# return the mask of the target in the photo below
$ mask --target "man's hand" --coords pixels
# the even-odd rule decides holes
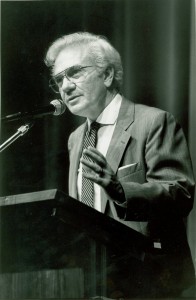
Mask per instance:
[[[121,203],[125,202],[125,198],[123,189],[115,174],[103,155],[96,149],[92,147],[87,148],[89,149],[85,149],[83,153],[91,159],[94,161],[89,161],[85,159],[82,157],[80,160],[83,165],[83,167],[87,172],[83,173],[83,176],[88,179],[99,185],[103,188],[110,198],[110,199],[115,201]]]

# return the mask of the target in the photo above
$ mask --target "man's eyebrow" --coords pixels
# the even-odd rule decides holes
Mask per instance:
[[[55,75],[53,75],[54,78],[59,76],[63,74],[64,74],[67,69],[64,70],[60,72]]]

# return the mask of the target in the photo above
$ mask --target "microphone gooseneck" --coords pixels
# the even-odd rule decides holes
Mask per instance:
[[[63,101],[59,99],[54,99],[56,100],[51,101],[49,105],[41,107],[29,112],[23,112],[25,113],[19,112],[14,114],[8,115],[7,116],[2,118],[1,121],[4,122],[9,122],[21,120],[30,120],[43,117],[47,115],[52,114],[56,116],[63,114],[65,112],[66,106]]]

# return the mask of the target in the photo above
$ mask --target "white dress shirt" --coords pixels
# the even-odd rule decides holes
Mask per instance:
[[[98,132],[96,149],[101,152],[105,157],[115,128],[117,119],[119,112],[122,100],[121,94],[117,94],[114,98],[98,117],[96,121],[97,122],[104,125],[99,128]],[[101,211],[101,189],[99,185],[95,184],[94,185],[94,208],[99,211]],[[80,162],[78,173],[77,187],[78,191],[79,200],[81,201],[82,179],[82,165]],[[91,121],[87,119],[88,123],[89,128],[90,127]]]

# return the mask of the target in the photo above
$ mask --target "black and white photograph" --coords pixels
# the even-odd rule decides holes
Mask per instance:
[[[0,299],[82,299],[97,300],[160,299],[196,299],[196,206],[195,202],[196,150],[195,134],[196,128],[196,28],[195,20],[196,0],[113,0],[7,1],[0,1],[1,9],[1,87],[0,120]]]

